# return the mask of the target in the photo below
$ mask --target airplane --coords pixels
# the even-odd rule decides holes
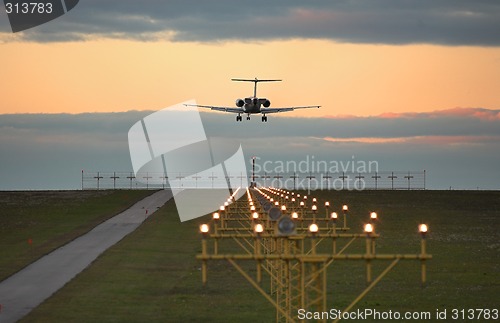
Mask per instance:
[[[247,97],[243,99],[237,99],[235,103],[237,108],[231,107],[224,107],[201,105],[183,104],[186,106],[192,106],[202,108],[207,108],[213,110],[231,113],[237,113],[236,121],[242,121],[242,114],[247,114],[247,120],[250,120],[250,114],[262,114],[262,122],[267,122],[267,114],[293,111],[296,109],[319,108],[320,106],[316,105],[312,106],[284,107],[280,108],[270,108],[271,102],[265,98],[257,98],[257,83],[262,82],[278,82],[283,80],[273,79],[245,79],[233,78],[232,81],[250,82],[254,82],[254,91],[253,96]]]

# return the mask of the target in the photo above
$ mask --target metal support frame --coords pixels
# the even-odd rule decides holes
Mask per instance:
[[[329,219],[315,219],[315,213],[304,210],[296,221],[294,234],[282,234],[278,229],[277,221],[273,221],[268,218],[261,201],[264,194],[280,201],[282,205],[293,209],[293,205],[286,205],[291,199],[280,198],[282,193],[272,189],[262,188],[247,189],[247,197],[231,203],[220,211],[220,219],[212,221],[213,233],[203,233],[201,254],[195,257],[202,262],[202,281],[205,286],[207,279],[207,261],[228,261],[259,293],[263,295],[276,310],[276,322],[295,322],[298,308],[322,312],[327,311],[327,269],[332,263],[346,260],[365,262],[367,287],[347,307],[344,311],[349,311],[389,272],[402,260],[416,260],[421,262],[421,280],[424,285],[426,281],[426,261],[433,257],[426,252],[425,234],[422,234],[421,249],[420,254],[380,254],[375,252],[375,239],[380,236],[374,232],[366,233],[337,233],[348,231],[346,217],[344,211],[344,227],[337,228],[335,221],[330,225]],[[365,239],[366,253],[345,253],[357,239]],[[374,280],[372,268],[373,261],[392,261]],[[227,244],[234,241],[240,253],[221,253],[221,243]],[[238,263],[244,261],[255,262],[256,273],[254,277],[248,273]],[[310,224],[318,222],[318,233],[312,233],[303,228],[305,223]],[[261,286],[263,274],[268,276],[270,284],[268,288]],[[254,206],[259,218],[253,220],[249,202]],[[253,231],[255,224],[262,224],[263,231],[258,233]],[[339,241],[346,241],[338,252]],[[325,253],[325,246],[331,246],[330,252]],[[208,246],[212,244],[208,241],[214,241],[210,252]]]

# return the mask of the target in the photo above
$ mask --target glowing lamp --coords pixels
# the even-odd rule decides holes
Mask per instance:
[[[208,224],[204,224],[200,225],[200,232],[204,234],[205,234],[209,232],[209,228]]]
[[[258,225],[257,223],[254,227],[254,232],[258,234],[262,233],[264,230],[264,229],[263,225],[259,223]]]

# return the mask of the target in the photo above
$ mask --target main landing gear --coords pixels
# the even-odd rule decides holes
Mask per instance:
[[[241,115],[237,115],[236,118],[237,123],[238,121],[242,121],[242,119]]]
[[[262,118],[262,122],[267,122],[267,116],[263,115]]]

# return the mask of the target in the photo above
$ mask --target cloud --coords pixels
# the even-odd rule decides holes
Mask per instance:
[[[316,160],[329,160],[350,161],[354,155],[356,160],[377,161],[381,171],[401,170],[405,171],[426,169],[433,175],[429,177],[429,187],[436,188],[455,187],[474,188],[478,186],[498,189],[500,156],[500,119],[482,117],[496,114],[499,110],[479,109],[466,109],[466,115],[454,109],[422,114],[407,114],[413,117],[401,117],[299,118],[270,116],[267,124],[253,117],[251,121],[235,122],[232,114],[201,112],[202,119],[207,136],[211,138],[212,148],[229,154],[237,149],[241,144],[248,160],[253,156],[258,156],[262,162],[267,160],[296,161],[304,160],[308,156],[315,156]],[[127,135],[129,129],[133,124],[154,111],[131,111],[120,113],[44,114],[0,115],[0,189],[79,189],[81,169],[92,171],[131,171],[132,167],[128,150]]]
[[[63,17],[42,26],[25,32],[17,39],[42,42],[83,40],[91,38],[121,38],[148,41],[163,39],[178,41],[212,42],[232,40],[252,41],[259,40],[304,38],[313,39],[328,39],[340,42],[399,44],[426,43],[452,45],[475,45],[500,46],[500,2],[493,0],[468,1],[464,0],[423,0],[401,1],[384,0],[362,1],[312,1],[286,0],[266,1],[262,0],[246,1],[221,0],[207,1],[182,0],[166,1],[155,0],[143,1],[121,0],[85,0]],[[5,22],[0,25],[0,31],[9,32],[9,25]]]
[[[337,143],[347,143],[354,144],[352,143],[371,144],[412,144],[427,145],[450,146],[482,145],[486,145],[492,143],[500,142],[500,136],[431,136],[423,135],[421,136],[399,137],[390,138],[370,137],[338,138],[328,137],[321,138],[317,138],[325,141]]]
[[[447,117],[468,118],[472,118],[491,121],[500,120],[500,110],[495,110],[479,108],[464,108],[458,107],[451,109],[439,110],[430,112],[418,113],[384,113],[378,116],[380,118],[394,119],[401,118],[432,118]]]

